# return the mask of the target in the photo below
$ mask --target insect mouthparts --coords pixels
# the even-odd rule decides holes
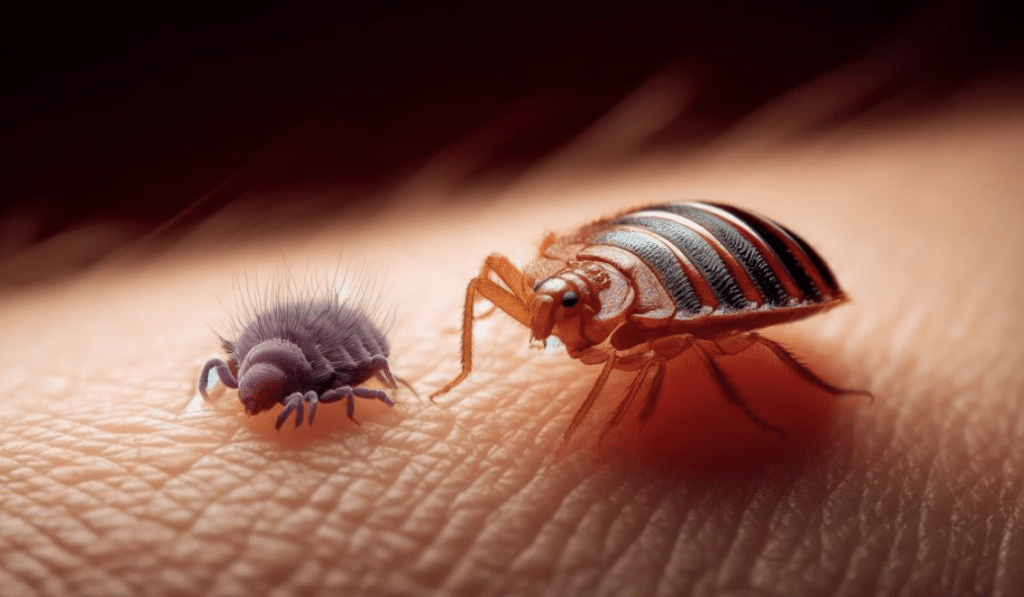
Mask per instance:
[[[553,333],[572,356],[588,364],[604,363],[602,371],[566,429],[564,440],[580,427],[613,369],[637,372],[613,418],[606,425],[601,437],[619,422],[650,378],[641,418],[653,412],[668,361],[691,347],[699,353],[727,398],[762,428],[782,435],[782,430],[754,414],[727,381],[715,362],[715,355],[702,348],[731,337],[743,337],[745,349],[758,343],[770,349],[786,367],[806,381],[831,394],[867,393],[833,386],[799,363],[782,346],[757,334],[755,329],[801,319],[841,304],[846,298],[829,267],[807,242],[776,222],[738,207],[699,201],[641,207],[599,220],[562,236],[549,235],[541,246],[538,258],[521,271],[503,255],[492,254],[486,258],[480,275],[469,282],[463,316],[461,371],[451,382],[431,395],[432,399],[461,383],[472,371],[473,304],[478,297],[485,298],[531,329],[532,340],[546,341]],[[522,290],[531,279],[541,279],[530,293]],[[574,309],[585,292],[588,309]],[[560,271],[552,271],[552,263],[562,264]]]

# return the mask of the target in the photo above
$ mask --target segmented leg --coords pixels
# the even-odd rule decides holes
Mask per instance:
[[[598,441],[598,446],[602,443],[604,439],[611,431],[615,427],[619,424],[633,403],[651,367],[657,365],[662,368],[662,363],[657,363],[653,357],[649,357],[644,363],[629,385],[626,392],[626,396],[620,403],[600,434]]]
[[[219,379],[227,388],[238,389],[238,380],[232,372],[228,364],[218,358],[212,358],[205,363],[199,376],[198,387],[200,394],[205,400],[209,399],[207,390],[209,371],[216,370]]]
[[[397,384],[393,375],[390,370],[388,361],[386,357],[378,354],[371,358],[371,364],[375,371],[375,375],[391,388],[397,388]]]
[[[527,307],[528,291],[523,288],[521,272],[503,255],[493,254],[486,259],[479,276],[471,280],[467,286],[466,296],[464,306],[461,339],[461,362],[462,368],[458,376],[442,388],[429,395],[432,402],[438,396],[447,392],[460,383],[469,375],[472,367],[472,330],[474,318],[474,306],[478,293],[527,327],[531,325],[530,314]],[[504,288],[488,277],[492,271],[504,282],[508,289]]]
[[[394,406],[394,402],[387,393],[382,390],[358,387],[353,389],[353,394],[359,398],[374,399],[379,401],[390,407]],[[351,406],[349,410],[354,413],[354,406]],[[350,412],[350,419],[352,415]]]
[[[399,384],[407,388],[419,399],[419,393],[405,380],[396,376],[391,372],[387,358],[382,355],[376,355],[371,359],[372,365],[377,368],[375,376],[384,383],[393,389],[397,389]]]
[[[724,375],[712,358],[708,355],[703,347],[698,343],[694,343],[693,345],[696,352],[707,367],[713,373],[713,378],[728,401],[737,406],[745,413],[747,417],[765,429],[776,433],[781,437],[785,437],[785,432],[780,428],[765,421],[752,411],[732,388]]]
[[[645,401],[643,408],[638,416],[640,426],[643,427],[654,413],[666,370],[666,366],[664,362],[659,362],[658,367],[652,379]]]
[[[610,373],[616,367],[616,355],[610,352],[603,368],[585,400],[577,410],[569,424],[563,436],[563,443],[575,432],[591,409],[604,386]]]
[[[638,416],[639,423],[642,428],[653,414],[657,404],[666,371],[665,362],[675,358],[688,349],[694,344],[694,337],[687,335],[669,337],[657,340],[652,345],[652,350],[656,353],[657,369],[652,377],[649,389],[644,401],[644,405]]]
[[[354,388],[347,386],[342,386],[323,393],[319,398],[319,403],[330,403],[345,397],[347,404],[347,415],[354,423],[359,424],[354,417],[355,407],[355,397],[374,399],[378,400],[389,406],[393,406],[394,403],[385,391],[358,387]]]
[[[302,424],[304,417],[304,410],[303,403],[307,401],[310,405],[310,413],[309,422],[311,425],[315,414],[317,395],[315,391],[309,391],[304,394],[300,392],[296,392],[290,395],[283,401],[284,407],[277,419],[275,426],[279,431],[293,411],[296,413],[295,427],[297,428]]]
[[[334,402],[340,399],[345,398],[347,402],[347,415],[354,423],[359,424],[354,418],[354,391],[352,387],[348,386],[342,386],[324,392],[320,397],[319,402],[324,403],[329,403]]]
[[[413,386],[407,381],[401,377],[395,376],[394,380],[395,379],[397,383],[405,387],[412,392],[414,396],[419,400],[420,396]]]
[[[799,361],[785,348],[776,342],[755,333],[749,334],[755,342],[763,345],[770,349],[785,366],[809,383],[834,395],[853,394],[865,395],[874,401],[874,395],[865,390],[842,388],[833,385],[825,381]]]

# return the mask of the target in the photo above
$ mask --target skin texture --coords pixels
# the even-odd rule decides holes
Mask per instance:
[[[1024,122],[1020,112],[960,110],[886,128],[852,129],[797,143],[777,144],[766,131],[749,131],[695,156],[662,155],[613,167],[564,155],[499,192],[480,187],[460,197],[414,185],[388,198],[376,216],[294,233],[263,235],[271,224],[225,211],[157,258],[111,261],[78,277],[9,294],[0,301],[0,480],[0,586],[2,595],[685,595],[1011,595],[1024,588],[1024,333],[1021,215],[1024,192]],[[719,361],[758,414],[787,430],[785,441],[759,428],[723,400],[694,353],[673,360],[652,422],[638,436],[633,413],[596,449],[593,441],[630,377],[616,372],[595,414],[568,445],[559,446],[569,419],[599,372],[556,351],[530,349],[527,330],[499,312],[478,322],[474,371],[464,383],[433,405],[424,397],[458,373],[458,325],[465,284],[492,250],[525,264],[548,230],[564,230],[643,201],[706,198],[743,205],[782,222],[818,248],[853,301],[823,315],[766,330],[833,384],[869,389],[877,399],[823,396],[786,372],[759,348]],[[396,317],[390,332],[392,369],[420,391],[398,390],[394,410],[368,399],[356,404],[361,427],[347,421],[342,405],[323,405],[312,428],[273,430],[277,409],[247,418],[234,392],[216,388],[205,406],[193,402],[198,368],[219,349],[210,328],[228,323],[232,280],[249,271],[334,267],[340,253],[384,274]]]

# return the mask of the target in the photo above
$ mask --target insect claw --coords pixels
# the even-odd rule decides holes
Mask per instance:
[[[203,364],[195,387],[204,400],[208,400],[213,371],[224,387],[239,390],[239,397],[248,415],[255,415],[282,404],[274,426],[279,430],[295,412],[295,428],[305,423],[306,402],[309,406],[309,424],[313,424],[318,402],[327,403],[338,400],[343,393],[375,376],[392,388],[397,388],[397,382],[388,364],[389,344],[373,314],[374,297],[355,295],[347,284],[337,288],[336,280],[321,280],[312,275],[305,286],[295,286],[294,280],[284,279],[264,298],[240,291],[243,309],[242,318],[236,320],[236,338],[220,340],[228,359],[212,358]],[[327,282],[324,289],[310,287],[309,283]],[[354,405],[349,402],[349,418],[353,417]],[[351,338],[352,342],[339,342],[338,338]]]
[[[293,410],[291,405],[285,407],[279,415],[275,424],[275,428],[279,431]]]
[[[347,414],[348,418],[358,425],[360,424],[356,421],[354,417],[355,407],[355,398],[354,394],[350,393],[347,396]]]
[[[317,408],[317,400],[310,401],[309,410],[308,424],[312,427]]]

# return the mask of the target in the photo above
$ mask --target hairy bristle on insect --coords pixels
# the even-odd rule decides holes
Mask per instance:
[[[335,264],[321,269],[308,267],[299,274],[287,266],[263,278],[257,270],[246,270],[233,283],[233,305],[225,306],[230,315],[227,329],[217,333],[222,340],[233,338],[251,324],[267,325],[261,315],[279,313],[294,320],[305,320],[318,311],[323,312],[318,307],[325,304],[337,304],[361,313],[386,336],[394,322],[394,306],[390,305],[385,294],[383,278],[371,272],[365,264],[353,267]],[[284,326],[294,322],[279,321]],[[265,333],[271,330],[260,330]]]

